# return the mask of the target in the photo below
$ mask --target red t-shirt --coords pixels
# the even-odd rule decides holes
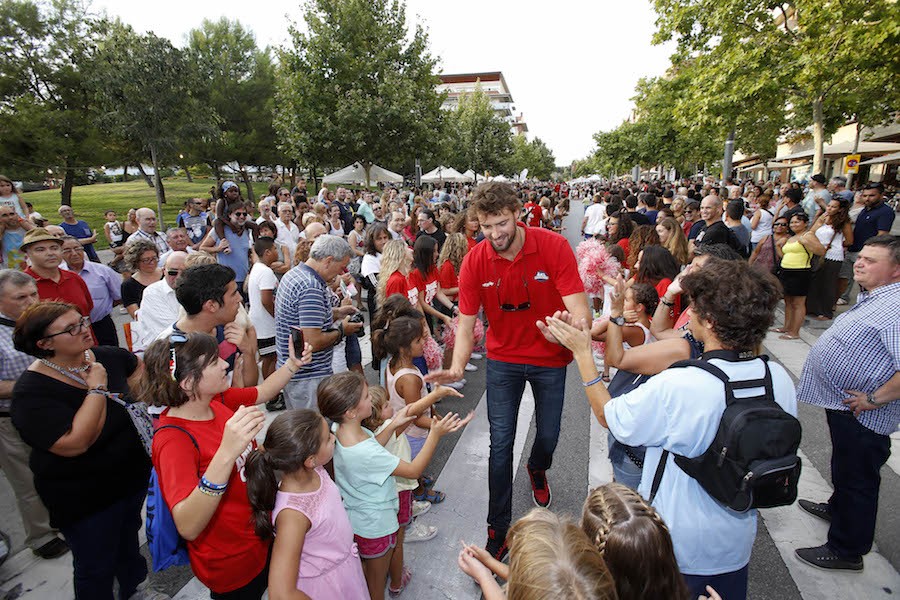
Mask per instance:
[[[427,276],[423,276],[419,269],[415,268],[409,273],[408,278],[410,284],[415,286],[418,290],[419,296],[423,298],[426,304],[430,306],[439,288],[438,273],[436,267],[432,266],[428,272]]]
[[[665,294],[669,286],[672,282],[672,279],[666,278],[662,278],[655,287],[659,298],[662,298]],[[673,307],[670,307],[670,316],[673,320],[677,320],[681,313],[681,295],[679,294],[675,298]]]
[[[689,236],[691,228],[692,228],[695,223],[695,221],[688,221],[686,218],[682,223],[681,225],[683,230],[686,237]]]
[[[458,276],[450,260],[445,260],[440,267],[438,273],[438,279],[441,289],[446,293],[446,289],[457,288],[458,286]],[[448,298],[455,302],[458,297],[458,294],[451,295],[447,294]]]
[[[561,297],[584,292],[584,286],[579,276],[575,256],[568,242],[563,236],[545,229],[523,228],[525,232],[524,246],[512,262],[499,256],[490,243],[479,244],[464,260],[459,276],[460,298],[459,311],[466,315],[476,315],[482,304],[491,327],[487,331],[487,352],[491,359],[513,363],[552,367],[566,366],[572,359],[572,354],[564,347],[546,340],[536,326],[535,322],[566,308]],[[513,312],[500,310],[500,303],[517,305],[530,302],[530,308]]]
[[[419,290],[412,282],[398,270],[391,274],[386,283],[385,292],[385,298],[389,297],[395,294],[400,294],[406,296],[410,302],[414,307],[418,307]]]
[[[524,206],[526,213],[526,224],[530,227],[542,227],[542,222],[543,210],[540,205],[532,202],[528,202]]]
[[[628,261],[630,250],[630,242],[629,238],[621,238],[617,243],[623,250],[625,258],[625,262],[627,263]],[[624,267],[628,266],[626,263]]]
[[[252,442],[237,460],[228,482],[228,487],[208,525],[196,539],[187,543],[192,570],[199,580],[213,591],[220,593],[232,591],[246,585],[261,572],[266,562],[269,544],[256,536],[252,523],[252,510],[248,498],[244,467],[247,456],[256,445]],[[210,404],[215,417],[207,421],[196,421],[167,416],[168,409],[160,415],[159,426],[176,425],[191,433],[200,448],[199,454],[188,436],[176,429],[166,429],[155,433],[152,448],[152,460],[158,474],[163,497],[170,510],[193,492],[221,444],[226,423],[240,405],[256,404],[257,390],[252,388],[230,388]]]
[[[475,246],[479,243],[479,241],[472,237],[467,236],[466,239],[468,247],[469,252],[473,250]]]

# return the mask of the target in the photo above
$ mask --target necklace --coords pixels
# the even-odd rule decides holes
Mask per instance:
[[[84,384],[84,380],[79,376],[73,377],[74,374],[78,374],[86,372],[91,367],[89,351],[85,350],[84,355],[84,359],[87,364],[77,367],[63,367],[45,358],[40,359],[43,364],[52,369],[64,375],[77,380]]]

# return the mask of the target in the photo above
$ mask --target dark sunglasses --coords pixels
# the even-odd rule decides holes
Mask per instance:
[[[515,312],[527,310],[531,308],[530,295],[526,279],[523,276],[521,280],[522,281],[526,294],[527,301],[519,304],[506,303],[502,301],[500,303],[500,310],[506,312]],[[504,280],[498,279],[497,289],[499,297],[502,284]]]
[[[248,213],[246,212],[234,212],[233,215],[239,217],[244,216],[244,217],[248,216]]]
[[[166,271],[166,274],[170,276],[177,276],[179,275],[181,271],[175,269],[171,269]]]
[[[788,223],[782,222],[778,222],[773,224],[774,227],[787,227],[788,225]]]
[[[187,342],[186,334],[179,332],[173,332],[170,336],[169,340],[170,342],[169,348],[170,352],[170,362],[169,366],[170,374],[173,380],[177,380],[175,375],[177,367],[176,354],[176,344],[183,344]]]

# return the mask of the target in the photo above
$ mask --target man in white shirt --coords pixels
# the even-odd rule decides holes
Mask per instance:
[[[277,287],[278,281],[270,265],[279,258],[278,250],[274,241],[269,238],[259,238],[254,244],[254,249],[259,260],[252,266],[247,282],[249,301],[249,316],[257,332],[259,352],[263,377],[267,377],[275,370],[276,362],[275,329],[274,313],[275,309],[275,291]]]
[[[272,221],[274,220],[272,212],[274,201],[274,197],[266,197],[258,203],[258,209],[260,216],[255,221],[258,225],[264,221]]]
[[[595,194],[593,198],[593,203],[585,209],[582,225],[582,233],[585,239],[589,239],[598,236],[606,235],[606,208],[602,201],[602,194]]]
[[[170,249],[160,255],[158,264],[161,268],[165,266],[167,260],[173,252],[184,252],[191,255],[197,251],[192,247],[190,238],[187,229],[182,227],[174,227],[168,229],[166,233],[166,240]]]
[[[148,286],[144,291],[140,308],[137,314],[138,332],[137,340],[133,345],[135,352],[142,351],[158,337],[160,333],[178,319],[180,305],[175,294],[175,283],[183,268],[188,255],[185,251],[176,251],[169,254],[164,265],[164,278]]]

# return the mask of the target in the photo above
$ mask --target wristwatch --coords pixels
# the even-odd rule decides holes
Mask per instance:
[[[619,326],[621,327],[625,325],[625,320],[623,316],[613,317],[612,316],[609,318],[609,322]]]
[[[881,406],[881,404],[875,401],[875,396],[874,392],[871,392],[866,394],[866,399],[868,403],[869,404],[873,406]]]

